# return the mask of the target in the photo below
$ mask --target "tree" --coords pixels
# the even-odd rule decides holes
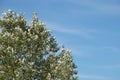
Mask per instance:
[[[1,29],[0,36],[0,80],[77,80],[77,77],[75,76],[77,73],[75,70],[76,66],[73,61],[73,59],[71,55],[71,52],[63,47],[59,47],[56,41],[54,36],[52,35],[50,30],[47,30],[45,24],[44,24],[40,21],[39,20],[36,13],[34,13],[33,17],[32,22],[31,24],[27,24],[27,22],[23,14],[19,13],[21,14],[14,13],[16,12],[9,10],[5,12],[4,12],[0,20],[0,31]]]

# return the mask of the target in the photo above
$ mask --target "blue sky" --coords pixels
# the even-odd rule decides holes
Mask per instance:
[[[33,12],[37,12],[40,20],[44,21],[46,24],[48,29],[51,29],[53,33],[56,37],[57,38],[57,42],[61,45],[63,45],[67,48],[71,49],[74,60],[77,65],[79,80],[120,80],[120,41],[120,0],[0,0],[0,12],[10,9],[15,11],[18,12],[24,12],[26,18],[29,22],[32,18],[32,16]]]

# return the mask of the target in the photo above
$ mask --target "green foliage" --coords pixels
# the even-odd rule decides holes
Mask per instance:
[[[41,22],[39,20],[36,13],[33,16],[32,24],[28,25],[26,20],[22,14],[18,14],[10,10],[5,12],[4,11],[3,15],[0,20],[0,26],[1,30],[0,35],[0,80],[77,80],[77,78],[75,75],[77,74],[75,70],[74,70],[76,67],[74,63],[71,55],[69,50],[67,50],[64,48],[59,48],[54,36],[51,33],[51,31],[46,29],[44,24]]]

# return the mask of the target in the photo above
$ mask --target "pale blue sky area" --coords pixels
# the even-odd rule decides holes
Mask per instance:
[[[58,42],[61,45],[65,45],[65,47],[71,49],[74,60],[78,67],[77,69],[78,71],[79,80],[120,80],[120,0],[0,0],[0,12],[10,9],[15,11],[18,12],[24,12],[26,18],[29,22],[32,18],[32,16],[33,12],[37,12],[40,20],[44,21],[46,24],[48,29],[51,29],[56,37]]]

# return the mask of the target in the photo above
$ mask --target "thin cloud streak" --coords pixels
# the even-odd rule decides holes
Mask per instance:
[[[120,64],[115,64],[117,65],[105,65],[97,67],[100,69],[111,69],[109,70],[116,69],[120,69]]]
[[[110,80],[108,77],[95,75],[88,75],[80,74],[77,76],[81,79],[86,79],[99,80]]]
[[[61,0],[67,2],[80,6],[87,8],[87,10],[78,10],[77,12],[84,14],[96,14],[111,15],[120,15],[120,7],[119,3],[117,4],[113,4],[113,2],[107,1],[109,2],[105,2],[104,0],[103,1],[99,0]]]
[[[120,48],[115,47],[111,46],[106,46],[104,47],[103,48],[103,49],[108,50],[114,52],[120,52]]]
[[[69,29],[62,26],[55,25],[47,24],[48,26],[46,27],[56,31],[69,34],[77,35],[83,37],[87,39],[93,39],[95,37],[91,34],[94,33],[96,32],[96,30],[90,29]]]
[[[114,52],[114,55],[118,55],[118,54],[120,51],[120,49],[116,47],[113,46],[109,47],[100,46],[96,47],[97,46],[90,46],[84,45],[78,46],[80,45],[76,46],[73,45],[71,45],[75,47],[72,47],[72,50],[75,56],[84,57],[91,57],[95,55],[103,53],[104,55],[105,53],[109,55],[110,54],[113,54]],[[79,52],[80,53],[77,52],[78,50]],[[98,52],[99,52],[99,53],[98,54]],[[111,52],[112,52],[113,53],[111,53]]]
[[[112,63],[108,65],[103,64],[105,65],[100,64],[102,65],[98,65],[92,64],[93,65],[89,64],[81,64],[82,66],[87,67],[88,66],[93,68],[94,69],[100,69],[105,70],[103,69],[108,70],[108,69],[113,70],[118,70],[119,69],[120,71],[120,64],[119,63],[117,64],[112,64]]]

